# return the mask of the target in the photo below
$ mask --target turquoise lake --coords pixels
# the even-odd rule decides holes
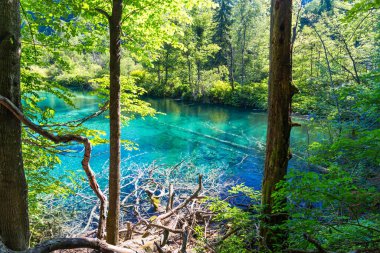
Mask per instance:
[[[169,99],[147,99],[156,110],[163,113],[153,118],[137,119],[122,127],[122,138],[137,143],[139,150],[130,151],[122,148],[122,160],[128,159],[128,162],[122,161],[122,167],[129,165],[126,163],[148,164],[154,161],[159,164],[174,165],[183,160],[190,160],[197,166],[202,166],[210,168],[222,168],[226,178],[235,180],[260,190],[262,178],[267,122],[267,113],[257,112],[252,110],[222,106],[185,102]],[[81,118],[98,110],[99,100],[95,97],[84,94],[77,94],[74,100],[77,108],[69,107],[62,101],[50,95],[41,105],[50,107],[56,110],[56,121],[68,121]],[[62,163],[56,167],[57,174],[67,171],[81,171],[82,146],[71,146],[76,152],[60,156]],[[91,162],[92,169],[99,174],[108,166],[109,145],[103,144],[94,147]],[[109,122],[104,115],[84,123],[86,127],[105,131],[108,139],[109,129]],[[301,127],[293,129],[292,136],[292,147],[303,146],[306,140],[306,130]],[[293,158],[288,166],[294,168],[301,167],[302,163]]]

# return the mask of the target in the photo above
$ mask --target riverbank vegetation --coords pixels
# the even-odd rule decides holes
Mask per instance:
[[[107,252],[380,252],[380,74],[380,37],[379,2],[368,0],[318,0],[296,1],[230,0],[110,1],[36,1],[0,0],[0,253],[14,251],[49,252],[55,249],[89,248]],[[268,112],[268,125],[263,178],[262,189],[254,189],[223,176],[223,168],[197,167],[192,162],[183,160],[173,165],[126,163],[120,149],[137,150],[140,144],[121,139],[121,128],[137,118],[151,117],[159,114],[145,99],[153,97],[179,99],[193,103],[225,105]],[[72,120],[56,119],[54,108],[41,106],[46,94],[51,94],[63,101],[75,111],[79,106],[73,102],[74,91],[83,91],[99,98],[99,109],[83,118]],[[92,171],[91,164],[92,146],[109,144],[109,166],[103,171]],[[74,153],[83,156],[82,174],[74,170],[58,174],[62,156]],[[301,126],[306,130],[306,141],[296,147],[290,145],[290,129]],[[87,122],[103,116],[110,121],[110,133],[88,126]],[[288,162],[292,157],[303,162],[302,170],[289,169]],[[295,114],[300,116],[300,123],[290,117]],[[34,248],[38,243],[53,239]]]

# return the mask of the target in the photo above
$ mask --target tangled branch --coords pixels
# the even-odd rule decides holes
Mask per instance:
[[[107,199],[105,195],[101,190],[96,180],[95,175],[90,166],[90,161],[92,148],[91,143],[88,138],[78,135],[66,134],[68,135],[55,135],[46,130],[41,126],[37,125],[27,118],[17,106],[13,104],[10,100],[5,97],[0,95],[0,104],[10,111],[13,115],[25,125],[37,133],[46,138],[56,143],[62,143],[75,142],[83,144],[84,148],[84,154],[82,162],[81,162],[83,170],[84,170],[87,176],[90,186],[98,198],[100,202],[100,214],[98,230],[98,238],[100,239],[104,238],[105,234],[106,209],[107,203]]]

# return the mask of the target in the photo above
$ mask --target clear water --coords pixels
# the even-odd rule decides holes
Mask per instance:
[[[222,106],[191,103],[166,99],[147,99],[156,110],[163,113],[154,118],[138,119],[132,121],[122,128],[122,138],[137,143],[140,150],[134,151],[122,149],[122,158],[130,158],[128,162],[132,162],[140,164],[147,164],[153,162],[169,165],[173,165],[184,159],[191,160],[196,166],[205,166],[209,168],[222,168],[226,177],[236,180],[260,190],[264,160],[264,145],[266,136],[267,114],[244,109]],[[84,94],[77,94],[74,101],[78,109],[69,107],[62,101],[50,95],[42,104],[56,109],[56,118],[60,121],[67,121],[81,118],[98,110],[99,101],[95,97]],[[72,146],[78,152],[60,156],[62,163],[57,166],[57,173],[63,173],[69,170],[81,172],[82,146]],[[91,164],[94,171],[100,173],[107,164],[109,155],[109,144],[94,146]],[[103,116],[84,123],[89,128],[103,130],[109,134],[109,121]],[[292,133],[292,146],[300,146],[305,142],[306,134],[304,128],[295,128]],[[296,167],[302,166],[299,161],[292,159],[289,166]]]

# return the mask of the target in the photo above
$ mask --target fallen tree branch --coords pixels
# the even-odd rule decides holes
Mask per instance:
[[[37,133],[46,138],[56,143],[62,143],[75,142],[83,144],[84,148],[84,154],[83,159],[81,163],[82,167],[86,174],[89,181],[90,186],[100,201],[100,210],[98,230],[98,238],[103,239],[105,235],[106,209],[107,201],[105,194],[101,190],[96,180],[95,175],[90,166],[90,161],[92,148],[91,143],[88,138],[82,136],[69,134],[65,135],[55,135],[42,128],[42,127],[34,123],[25,116],[18,107],[13,104],[10,100],[5,97],[0,95],[0,104],[10,111],[13,115],[25,125]]]
[[[324,249],[318,241],[306,233],[303,234],[303,235],[305,239],[316,247],[319,253],[328,253],[328,251]]]
[[[181,253],[186,253],[187,244],[189,237],[189,229],[186,224],[185,227],[184,226],[183,231],[184,229],[181,249]]]
[[[211,245],[216,246],[217,246],[224,242],[227,239],[231,236],[239,231],[239,229],[233,229],[228,232],[220,239]]]
[[[107,12],[104,10],[99,8],[95,8],[95,12],[96,11],[106,17],[109,22],[111,18],[111,15]]]
[[[47,125],[44,126],[48,127],[54,127],[63,126],[78,127],[82,125],[87,121],[91,119],[95,118],[101,115],[106,111],[108,110],[109,106],[109,101],[106,101],[99,109],[99,110],[83,118],[70,121],[62,123]]]
[[[166,212],[167,212],[173,208],[174,196],[174,188],[173,184],[170,184],[169,187],[169,193],[168,200],[166,208]]]
[[[158,253],[165,253],[158,243],[155,241],[154,243],[157,249]]]
[[[169,217],[175,213],[179,210],[183,208],[189,204],[193,199],[197,198],[199,194],[202,189],[202,175],[199,175],[198,182],[198,187],[196,191],[188,198],[182,203],[178,205],[178,206],[166,213],[160,215],[155,219],[156,221],[163,220]]]
[[[128,249],[111,245],[106,243],[107,242],[94,238],[58,238],[56,239],[49,240],[40,244],[33,248],[28,249],[23,251],[15,251],[8,249],[0,240],[0,253],[47,253],[52,252],[56,250],[71,249],[88,248],[100,251],[101,252],[110,253],[114,252],[119,253],[135,253],[135,251]]]
[[[180,229],[176,229],[161,225],[152,223],[148,223],[148,222],[144,220],[143,222],[149,227],[154,227],[162,229],[165,231],[168,231],[176,234],[180,234],[184,232],[184,231]]]

